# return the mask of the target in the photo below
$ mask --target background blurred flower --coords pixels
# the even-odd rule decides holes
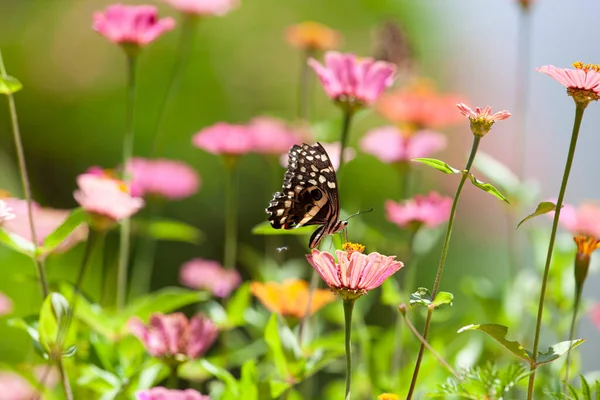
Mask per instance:
[[[264,282],[266,283],[254,282],[251,283],[251,290],[254,296],[256,296],[267,309],[280,315],[301,318],[305,316],[307,308],[309,295],[309,287],[307,282],[303,280],[293,279],[287,279],[283,283],[273,282]],[[330,290],[322,289],[316,289],[313,294],[309,312],[312,314],[331,302],[335,300],[335,296]]]
[[[148,353],[155,357],[186,357],[192,359],[202,356],[217,338],[218,330],[212,321],[203,315],[199,314],[193,317],[189,321],[183,313],[174,313],[167,315],[155,312],[150,318],[148,326],[144,325],[141,319],[134,317],[129,320],[128,325],[129,331],[142,342]]]
[[[237,270],[233,269],[224,269],[218,261],[207,260],[199,258],[195,258],[181,265],[179,278],[182,285],[195,289],[205,289],[210,291],[214,296],[222,298],[228,297],[233,290],[238,287],[241,282],[241,277]]]
[[[138,6],[134,6],[118,4],[114,4],[107,7],[104,12],[96,12],[93,17],[93,29],[111,41],[118,44],[145,45],[151,42],[166,31],[173,29],[175,25],[175,21],[171,18],[158,19],[158,13],[156,7],[143,5]]]
[[[430,131],[419,131],[411,135],[403,135],[401,131],[395,126],[386,126],[370,130],[360,141],[361,149],[365,152],[375,156],[385,163],[392,163],[404,161],[409,161],[414,158],[427,157],[433,153],[442,150],[446,145],[447,141],[445,136],[436,132]]]
[[[235,0],[162,0],[167,4],[181,12],[194,15],[205,16],[215,15],[220,16],[224,15],[239,5],[239,1]]]
[[[156,387],[150,389],[144,390],[136,393],[136,399],[139,400],[210,400],[210,396],[203,395],[195,390],[191,389],[182,390],[168,389],[161,387]]]
[[[300,135],[282,121],[274,118],[266,117],[258,117],[251,120],[248,126],[249,131],[253,138],[253,151],[258,153],[267,154],[280,154],[287,153],[290,148],[295,144],[301,142]]]
[[[301,49],[310,51],[325,50],[332,50],[338,48],[341,42],[341,35],[337,31],[317,22],[310,21],[306,21],[298,24],[287,27],[285,33],[286,41],[292,46]]]
[[[13,307],[12,300],[7,296],[4,293],[0,292],[0,316],[6,315],[12,313]]]
[[[0,199],[0,224],[4,223],[6,221],[13,219],[15,216],[12,209],[4,200]]]
[[[138,197],[150,195],[156,195],[173,200],[186,198],[194,194],[199,190],[200,180],[198,173],[186,163],[179,161],[164,159],[157,159],[133,158],[128,166],[128,170],[131,175],[130,191],[131,196]]]
[[[0,371],[0,396],[8,395],[10,397],[0,397],[9,400],[31,400],[35,398],[38,398],[39,394],[26,379],[15,373],[7,371]]]
[[[452,198],[439,195],[437,192],[432,191],[426,196],[416,194],[413,198],[405,200],[399,203],[389,200],[385,201],[386,215],[388,220],[403,228],[408,228],[412,223],[422,224],[428,227],[434,227],[448,221],[452,203]]]
[[[564,204],[560,214],[559,223],[566,229],[575,235],[580,235],[592,237],[600,239],[600,205],[588,202],[587,203],[583,203],[577,208],[569,204]],[[550,212],[548,216],[554,217],[554,212]]]
[[[223,154],[228,155],[238,155],[252,152],[255,148],[254,136],[247,126],[230,124],[221,122],[203,129],[194,135],[191,142],[197,147],[213,154],[219,155]]]
[[[589,312],[589,315],[590,319],[595,326],[600,332],[600,303],[595,303],[591,308]]]

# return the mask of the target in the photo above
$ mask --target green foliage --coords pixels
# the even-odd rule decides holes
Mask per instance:
[[[5,75],[0,77],[0,94],[12,94],[17,92],[22,89],[22,85],[16,78],[9,76]]]
[[[521,220],[517,226],[517,229],[525,222],[537,216],[545,214],[556,210],[556,204],[555,204],[551,202],[543,202],[539,203],[536,209],[533,213],[528,215],[528,216]]]
[[[583,375],[580,375],[580,388],[578,389],[571,383],[563,383],[568,388],[568,393],[562,392],[550,392],[546,393],[547,397],[557,400],[600,400],[600,381],[596,380],[591,384],[587,381]]]
[[[431,158],[415,158],[410,161],[424,164],[433,168],[446,174],[456,174],[461,172],[461,170],[452,167],[448,164],[440,160]]]
[[[510,204],[507,198],[497,189],[492,185],[488,183],[483,182],[479,180],[471,173],[468,176],[473,185],[481,189],[486,192],[491,194],[495,197],[503,201],[508,204]]]
[[[496,324],[472,324],[462,328],[457,332],[460,333],[469,330],[477,330],[485,333],[494,339],[513,354],[517,357],[522,359],[530,363],[534,361],[531,352],[527,351],[521,344],[516,341],[509,341],[506,337],[508,331],[508,327]]]
[[[137,227],[141,232],[143,234],[157,240],[184,242],[193,244],[197,244],[204,238],[204,234],[197,228],[184,222],[163,218],[161,219],[154,219],[150,221],[137,221]]]
[[[428,307],[432,306],[436,309],[446,305],[451,307],[454,296],[450,293],[446,292],[439,292],[433,301],[431,297],[431,292],[426,288],[420,287],[415,293],[411,294],[409,304],[412,306],[419,305]]]
[[[310,235],[315,230],[315,226],[303,226],[292,229],[274,229],[271,225],[269,221],[263,221],[252,228],[252,234],[257,235]]]

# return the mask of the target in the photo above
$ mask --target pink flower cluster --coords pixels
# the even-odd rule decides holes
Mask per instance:
[[[383,127],[375,128],[368,132],[360,141],[360,146],[364,152],[374,155],[382,161],[386,163],[407,162],[414,158],[429,157],[432,153],[445,149],[447,141],[445,136],[437,132],[422,130],[410,135],[404,135],[399,129],[394,126],[385,126]]]
[[[391,222],[403,228],[408,228],[414,223],[428,227],[434,227],[442,223],[446,222],[449,218],[452,202],[452,198],[440,196],[437,192],[430,192],[427,196],[416,195],[412,198],[398,203],[388,199],[385,204],[387,219]]]
[[[180,270],[180,281],[182,285],[195,289],[205,289],[210,291],[214,296],[222,298],[228,297],[234,289],[238,287],[241,282],[241,276],[236,270],[223,268],[217,261],[206,260],[199,258],[195,258],[183,264]]]
[[[0,371],[0,394],[6,394],[11,396],[6,399],[15,400],[30,400],[36,398],[40,395],[27,380],[14,372],[6,371]]]
[[[4,293],[0,292],[0,316],[6,315],[12,313],[13,307],[13,305],[11,299],[7,296]]]
[[[600,206],[593,203],[583,203],[577,208],[569,204],[564,204],[560,214],[560,224],[574,235],[580,235],[595,238],[600,240]],[[553,215],[554,213],[549,213],[549,215]]]
[[[143,197],[149,195],[157,195],[172,200],[182,199],[193,195],[198,192],[200,184],[200,179],[198,174],[195,170],[185,163],[177,161],[165,159],[157,159],[133,158],[127,168],[127,172],[130,176],[131,181],[130,186],[131,197]]]
[[[156,387],[150,389],[144,390],[136,393],[136,399],[139,400],[210,400],[210,396],[203,395],[195,390],[191,389],[182,390],[168,389],[161,387]]]
[[[224,15],[239,5],[239,0],[162,0],[167,4],[181,12],[192,15],[205,16],[215,15],[220,16]]]

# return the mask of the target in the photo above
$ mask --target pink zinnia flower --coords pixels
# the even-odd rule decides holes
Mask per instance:
[[[109,178],[101,177],[90,174],[81,174],[77,178],[79,189],[74,192],[74,197],[84,210],[93,215],[105,217],[113,221],[118,221],[127,218],[131,216],[144,206],[144,199],[133,197],[129,194],[123,182]]]
[[[15,373],[8,371],[0,371],[0,396],[9,395],[11,397],[1,397],[12,400],[30,400],[36,398],[38,398],[39,394],[26,379]]]
[[[600,332],[600,303],[596,303],[598,304],[593,305],[589,312],[589,316],[592,322]]]
[[[165,159],[155,159],[133,158],[130,162],[128,170],[131,174],[130,192],[133,197],[140,197],[150,195],[157,195],[172,200],[182,199],[197,193],[200,183],[200,179],[198,173],[188,165],[183,162]]]
[[[194,135],[191,142],[197,147],[213,154],[220,155],[238,155],[248,153],[254,150],[255,146],[254,137],[250,130],[247,126],[230,124],[221,122],[203,129]]]
[[[296,133],[283,122],[274,118],[264,117],[257,117],[250,121],[248,128],[253,138],[253,151],[262,154],[274,154],[274,155],[287,153],[290,148],[295,144],[302,141],[299,134]]]
[[[153,41],[164,32],[173,29],[175,25],[174,19],[170,18],[158,19],[158,13],[156,7],[147,5],[133,6],[118,4],[114,4],[107,7],[104,12],[97,12],[94,14],[93,29],[113,42],[119,44],[143,46]]]
[[[482,109],[478,107],[474,111],[463,103],[459,103],[457,106],[463,115],[469,118],[471,129],[474,135],[482,137],[487,134],[495,122],[509,118],[511,114],[505,110],[492,114],[490,105]]]
[[[188,14],[203,16],[210,16],[212,15],[221,16],[226,14],[234,8],[238,6],[239,1],[235,0],[162,0],[167,4],[181,12]]]
[[[574,235],[580,235],[594,237],[600,239],[600,206],[593,203],[583,203],[577,208],[569,204],[564,204],[560,214],[560,218],[559,222],[564,228],[568,230]],[[555,213],[552,212],[547,214],[552,217]]]
[[[167,315],[156,313],[150,317],[148,326],[144,325],[141,319],[134,317],[129,320],[128,325],[129,331],[142,342],[149,354],[155,357],[173,357],[194,359],[203,355],[217,338],[218,330],[212,321],[200,313],[189,320],[183,313],[175,313]]]
[[[551,65],[543,66],[535,70],[551,77],[569,89],[573,89],[593,92],[597,97],[600,93],[600,73],[598,65],[584,64],[580,62],[573,63],[574,69],[567,69],[557,68]]]
[[[7,296],[1,292],[0,293],[0,316],[6,315],[12,313],[13,307],[12,300]]]
[[[331,254],[314,249],[306,258],[328,285],[345,300],[356,298],[379,286],[390,276],[398,270],[403,267],[403,263],[395,260],[396,256],[385,256],[375,252],[367,255],[363,254],[364,246],[351,243],[346,243],[343,248],[347,251],[336,250],[337,263]]]
[[[417,228],[421,225],[428,227],[434,227],[448,221],[452,202],[452,198],[440,196],[438,193],[432,191],[427,196],[416,195],[411,199],[405,200],[399,203],[389,200],[385,201],[386,215],[388,220],[403,228],[409,228],[413,224],[412,228]]]
[[[12,209],[4,200],[0,199],[0,224],[4,223],[6,221],[14,219],[15,215]]]
[[[206,260],[199,258],[195,258],[183,264],[180,270],[180,281],[182,285],[195,289],[205,289],[210,291],[214,296],[222,298],[228,297],[234,289],[238,287],[241,282],[241,277],[237,270],[224,268],[216,261]]]
[[[161,387],[155,387],[153,388],[137,392],[136,397],[137,400],[210,400],[210,396],[203,395],[195,390],[191,389],[182,390],[168,389]]]
[[[353,110],[373,103],[387,87],[391,86],[395,78],[396,66],[393,64],[368,58],[359,59],[353,54],[344,54],[334,51],[330,51],[325,54],[325,66],[312,58],[307,62],[315,71],[327,95],[332,99]]]
[[[433,153],[446,147],[446,136],[432,131],[419,131],[411,135],[403,135],[399,129],[393,126],[386,126],[370,130],[361,140],[360,143],[362,150],[375,156],[385,163],[391,163],[409,161],[414,158],[428,157]]]

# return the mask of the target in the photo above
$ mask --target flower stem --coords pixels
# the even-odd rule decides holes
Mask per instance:
[[[309,97],[311,82],[312,82],[311,78],[310,69],[308,65],[308,59],[314,55],[314,51],[308,49],[302,53],[301,59],[302,59],[299,82],[298,95],[298,117],[302,120],[307,120],[309,116]]]
[[[195,34],[195,30],[198,20],[198,16],[182,13],[182,29],[178,44],[177,55],[170,77],[166,95],[162,98],[162,102],[156,124],[151,146],[150,155],[156,155],[161,149],[163,136],[161,135],[167,112],[167,108],[179,87],[183,73],[188,63],[193,45],[193,41]]]
[[[225,204],[226,215],[225,218],[225,235],[224,258],[224,267],[228,269],[234,269],[237,257],[237,189],[236,158],[224,158],[226,173]]]
[[[344,112],[342,125],[341,138],[341,144],[338,171],[341,171],[344,164],[344,151],[347,145],[351,122],[354,112],[351,110],[345,109]]]
[[[21,181],[26,202],[29,221],[29,227],[31,236],[31,240],[33,248],[32,260],[36,268],[41,289],[43,300],[48,296],[49,292],[47,280],[43,263],[37,256],[38,245],[37,238],[36,229],[33,216],[33,202],[31,192],[31,187],[28,175],[24,152],[20,132],[15,102],[12,93],[8,92],[7,95],[13,135],[17,156]],[[4,64],[1,52],[0,50],[0,73],[3,78],[7,78],[7,73]]]
[[[65,393],[66,400],[73,400],[73,396],[68,377],[64,364],[62,357],[63,356],[59,356],[56,361],[57,367],[58,367],[61,378],[62,385]]]
[[[577,283],[576,282],[575,302],[574,302],[572,319],[570,328],[569,337],[568,341],[573,341],[575,336],[577,323],[576,325],[580,302],[582,295],[583,284]],[[567,353],[566,364],[565,378],[564,380],[567,385],[569,381],[570,366],[571,360],[571,349],[569,349]]]
[[[126,185],[129,186],[130,178],[127,168],[133,153],[134,135],[134,116],[135,94],[135,73],[137,56],[132,53],[127,53],[128,73],[127,108],[126,125],[126,129],[123,142],[123,179]],[[119,262],[117,277],[117,307],[119,310],[123,308],[126,302],[128,265],[129,255],[131,222],[129,217],[121,222]]]
[[[461,193],[475,158],[476,153],[478,149],[481,137],[474,134],[471,151],[453,200],[450,214],[439,263],[434,282],[431,294],[432,300],[436,297],[442,277],[450,242],[454,220],[459,199]],[[421,343],[415,366],[407,399],[408,400],[412,398],[414,392],[425,347],[423,343]],[[433,308],[429,308],[428,311],[422,336],[425,342],[428,336],[431,321],[433,312]]]
[[[347,365],[346,376],[346,381],[345,400],[350,400],[351,381],[352,375],[352,359],[351,342],[352,314],[354,306],[356,299],[351,299],[349,300],[344,300],[343,307],[344,307],[345,325],[345,339],[346,361]]]
[[[179,387],[179,382],[178,373],[179,365],[177,364],[174,364],[170,365],[170,373],[168,383],[168,387],[171,389],[178,389]]]
[[[548,279],[557,229],[564,198],[572,164],[574,157],[576,145],[583,115],[587,104],[576,103],[576,110],[574,124],[568,154],[561,185],[556,205],[556,209],[554,217],[542,281],[538,310],[533,349],[532,353],[535,361],[537,359],[544,304]],[[533,396],[535,377],[537,366],[537,362],[533,362],[530,368],[531,372],[528,385],[527,400],[532,400]]]

